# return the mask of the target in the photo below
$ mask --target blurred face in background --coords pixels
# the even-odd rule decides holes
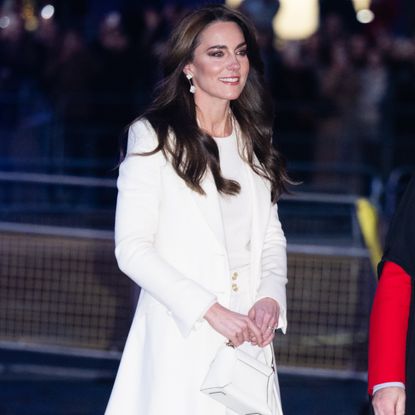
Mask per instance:
[[[116,12],[112,12],[107,15],[103,20],[100,25],[100,33],[99,38],[101,43],[104,48],[115,51],[119,50],[123,50],[128,47],[128,39],[123,30],[121,20],[121,15]]]
[[[193,83],[196,87],[195,100],[200,102],[200,100],[210,102],[219,101],[228,101],[237,99],[243,90],[249,73],[249,63],[244,35],[239,26],[233,22],[225,22],[219,21],[213,23],[208,26],[201,32],[198,45],[195,50],[192,62],[185,66],[184,73],[193,75]]]

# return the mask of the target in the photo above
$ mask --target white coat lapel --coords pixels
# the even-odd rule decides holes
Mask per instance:
[[[270,189],[265,179],[254,173],[247,163],[247,172],[252,198],[252,220],[251,243],[251,272],[252,276],[249,282],[250,284],[250,292],[253,302],[255,299],[258,281],[260,277],[260,269],[262,250],[265,236],[267,221],[269,216],[270,202]]]
[[[192,191],[192,197],[203,216],[208,226],[220,245],[222,250],[226,251],[226,244],[223,223],[219,199],[219,195],[211,172],[208,172],[202,183],[202,187],[207,195],[200,195],[199,193]]]
[[[253,253],[257,250],[262,251],[262,242],[265,235],[265,230],[267,222],[270,204],[270,189],[269,182],[254,172],[247,162],[245,165],[253,201],[252,208],[252,220],[251,249]],[[238,139],[238,144],[241,152],[246,156],[246,151],[244,148],[244,144],[241,138],[242,134],[239,124],[234,120],[234,127],[236,131]],[[254,157],[254,163],[259,163],[255,156]]]
[[[219,200],[219,196],[212,173],[208,170],[201,184],[202,187],[205,192],[205,195],[201,195],[195,191],[193,191],[188,188],[190,194],[197,207],[215,240],[218,242],[219,248],[222,253],[226,253],[226,244],[221,211]],[[170,139],[174,140],[173,136],[169,135]]]
[[[270,190],[268,184],[265,179],[254,173],[252,169],[247,165],[249,171],[248,173],[253,199],[252,236],[255,241],[263,241],[270,205]]]

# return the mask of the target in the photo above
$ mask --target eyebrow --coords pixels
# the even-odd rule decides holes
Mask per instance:
[[[227,49],[229,48],[225,45],[215,45],[210,47],[206,50],[208,51],[212,49]],[[237,49],[243,46],[246,46],[246,42],[243,42],[238,45],[237,45],[235,49]]]

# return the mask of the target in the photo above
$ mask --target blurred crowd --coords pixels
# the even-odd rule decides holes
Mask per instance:
[[[277,108],[276,128],[291,135],[292,147],[287,149],[295,160],[310,160],[309,155],[313,154],[312,160],[324,165],[337,164],[364,166],[381,169],[383,163],[392,162],[385,153],[392,150],[390,141],[399,137],[410,137],[415,130],[411,120],[415,113],[413,104],[415,97],[415,39],[394,36],[380,27],[375,33],[367,31],[347,31],[338,15],[330,15],[323,20],[319,31],[304,42],[285,43],[277,50],[272,50],[270,81]],[[297,153],[300,140],[295,139],[298,134],[300,138],[309,135],[307,152]]]
[[[103,16],[96,34],[89,33],[80,25],[61,24],[55,18],[39,19],[36,30],[26,30],[22,14],[8,14],[8,24],[0,27],[0,108],[1,158],[16,157],[23,155],[59,157],[63,160],[104,160],[109,166],[117,160],[118,138],[124,127],[136,117],[150,101],[152,92],[161,75],[158,63],[171,29],[187,10],[184,6],[168,4],[158,8],[150,4],[126,13],[115,11]],[[339,14],[330,13],[322,17],[319,31],[304,41],[283,42],[275,39],[270,20],[277,10],[273,2],[265,2],[262,10],[242,6],[242,11],[251,15],[257,25],[265,66],[265,72],[276,107],[275,129],[277,142],[289,161],[324,166],[365,166],[377,171],[391,168],[393,164],[408,163],[403,152],[396,161],[392,141],[412,139],[415,127],[412,120],[415,115],[415,37],[394,35],[386,24],[350,25]]]

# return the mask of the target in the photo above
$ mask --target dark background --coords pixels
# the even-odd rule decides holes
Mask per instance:
[[[161,75],[157,66],[170,30],[186,11],[204,2],[178,1],[54,1],[55,15],[48,21],[38,15],[46,1],[3,1],[0,10],[13,21],[0,32],[0,170],[37,170],[112,177],[111,169],[117,164],[119,143],[124,127],[137,117],[150,101],[152,92]],[[385,182],[393,170],[412,165],[414,122],[415,73],[414,4],[408,0],[374,0],[371,7],[375,14],[374,22],[366,25],[358,23],[351,0],[320,0],[320,30],[308,39],[297,42],[281,42],[272,35],[271,20],[278,8],[278,1],[246,0],[240,8],[256,22],[270,90],[275,100],[275,142],[287,158],[291,174],[316,190],[364,194],[369,193],[368,184],[374,176]],[[336,178],[327,180],[327,172],[348,175],[347,186],[342,186]],[[38,29],[29,31],[23,28],[34,19]]]

